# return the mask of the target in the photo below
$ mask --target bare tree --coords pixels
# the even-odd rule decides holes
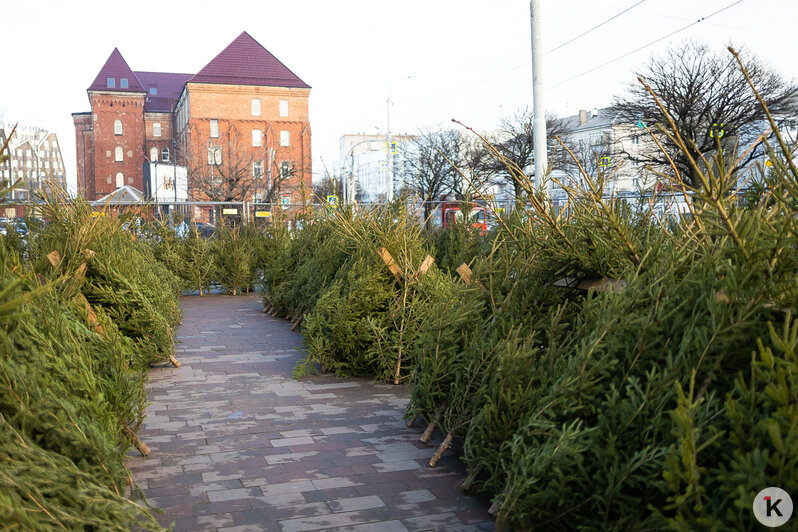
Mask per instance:
[[[737,172],[763,153],[764,143],[755,139],[765,131],[764,112],[732,56],[715,54],[704,44],[689,42],[651,59],[644,70],[638,74],[653,90],[674,122],[678,133],[687,144],[689,156],[700,162],[702,156],[710,158],[719,147],[730,155],[740,157],[732,170]],[[745,62],[752,81],[774,114],[792,113],[795,109],[796,86],[787,83],[776,73],[751,55]],[[618,119],[655,130],[654,125],[668,126],[666,116],[646,89],[641,84],[633,84],[625,96],[616,97],[612,108],[618,115]],[[639,164],[648,165],[655,170],[667,172],[670,166],[668,156],[673,160],[684,182],[693,187],[698,186],[696,175],[686,155],[661,134],[659,139],[666,151],[650,149],[637,153],[624,153],[625,157]],[[754,149],[744,153],[752,144]]]
[[[463,147],[463,140],[458,130],[448,130],[429,131],[419,136],[412,144],[404,155],[405,164],[403,177],[404,186],[424,201],[424,212],[425,220],[429,220],[434,206],[429,202],[439,200],[441,196],[462,188],[461,178],[455,166],[460,166]]]
[[[260,146],[253,146],[251,135],[243,133],[235,126],[219,123],[218,136],[204,141],[196,130],[190,132],[186,146],[186,161],[190,187],[212,201],[241,201],[245,199],[257,199],[263,202],[273,202],[277,200],[280,193],[290,189],[288,185],[294,177],[303,175],[304,170],[297,161],[274,161],[274,149],[261,139]]]

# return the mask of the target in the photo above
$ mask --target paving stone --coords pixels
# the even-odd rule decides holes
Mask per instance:
[[[374,508],[385,506],[384,502],[380,497],[372,495],[373,496],[365,496],[332,500],[327,503],[334,512],[344,512]]]
[[[290,322],[264,315],[259,295],[183,297],[184,312],[177,350],[181,368],[164,365],[150,369],[149,404],[140,435],[153,451],[147,459],[129,452],[128,467],[152,504],[166,509],[156,517],[165,528],[174,523],[175,530],[350,530],[354,531],[459,530],[490,530],[494,524],[487,512],[488,502],[462,494],[455,486],[466,474],[456,448],[448,452],[434,470],[425,465],[442,438],[438,433],[428,446],[418,442],[423,427],[407,428],[402,417],[408,398],[407,387],[376,383],[368,379],[339,379],[330,375],[312,376],[298,381],[292,378],[293,365],[301,358],[302,336],[290,331]]]

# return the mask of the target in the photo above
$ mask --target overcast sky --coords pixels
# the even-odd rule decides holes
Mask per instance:
[[[214,1],[192,0],[144,2],[40,0],[36,2],[5,2],[0,13],[4,49],[0,82],[0,114],[8,121],[50,128],[58,133],[70,183],[75,181],[74,129],[70,113],[90,110],[86,90],[115,46],[134,70],[196,73],[244,29],[312,87],[310,101],[314,179],[338,159],[338,138],[345,133],[385,133],[388,91],[395,102],[391,114],[391,130],[396,133],[450,126],[452,117],[480,130],[490,130],[501,119],[532,103],[529,1],[523,0],[406,0],[398,2],[368,0]],[[543,57],[546,110],[565,117],[582,109],[606,106],[634,80],[634,73],[653,55],[690,38],[705,42],[721,52],[728,43],[747,48],[789,80],[798,77],[796,22],[798,18],[798,0],[574,0],[543,0],[543,50],[550,50],[629,8],[607,24]],[[692,23],[691,27],[635,52],[629,53]],[[621,60],[596,68],[626,54]],[[731,5],[699,23],[695,22]]]

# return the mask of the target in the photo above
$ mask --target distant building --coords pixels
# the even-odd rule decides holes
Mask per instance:
[[[153,189],[174,186],[167,180],[150,179],[152,164],[184,166],[188,175],[188,194],[193,199],[253,200],[261,198],[268,191],[298,195],[301,183],[311,187],[311,152],[308,110],[309,87],[248,34],[244,31],[197,74],[133,71],[116,48],[87,90],[92,111],[72,114],[76,130],[78,188],[80,193],[92,201],[126,185],[144,192],[149,196],[168,195],[168,191]]]
[[[378,201],[387,197],[389,176],[388,171],[388,149],[385,135],[375,134],[345,134],[340,139],[339,159],[336,165],[340,176],[345,183],[357,183],[356,188],[362,201],[367,202]],[[413,143],[419,136],[398,133],[391,136],[392,143],[394,171],[394,191],[399,190],[401,186],[401,177],[404,173],[405,158],[413,151]]]
[[[610,108],[595,108],[591,110],[580,110],[578,114],[563,119],[565,131],[562,139],[577,157],[585,170],[591,175],[595,175],[600,171],[604,172],[609,178],[605,187],[605,193],[629,193],[654,187],[656,178],[644,165],[633,162],[632,157],[643,159],[644,151],[652,148],[653,143],[644,129],[635,124],[619,120],[618,115],[612,112]],[[565,168],[554,172],[554,177],[576,179],[580,178],[578,169],[570,158],[563,155],[561,159]],[[565,194],[555,186],[553,192],[555,196]]]
[[[59,143],[56,133],[41,128],[18,126],[9,143],[8,160],[0,165],[0,188],[4,188],[20,180],[25,182],[13,192],[13,199],[24,200],[31,199],[38,192],[47,192],[53,185],[66,190],[66,175]],[[12,125],[0,125],[0,144],[4,143],[6,139],[13,129]]]

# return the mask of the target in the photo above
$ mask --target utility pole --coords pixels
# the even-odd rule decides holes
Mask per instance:
[[[391,107],[390,84],[389,87],[387,105],[387,119],[386,142],[388,181],[388,189],[387,198],[390,203],[393,199],[394,178],[393,165],[393,155],[391,147],[391,134],[390,121]]]
[[[541,24],[541,9],[540,0],[530,0],[531,32],[532,63],[533,81],[533,131],[534,151],[535,191],[539,189],[544,175],[546,174],[547,152],[546,124],[542,75]]]

